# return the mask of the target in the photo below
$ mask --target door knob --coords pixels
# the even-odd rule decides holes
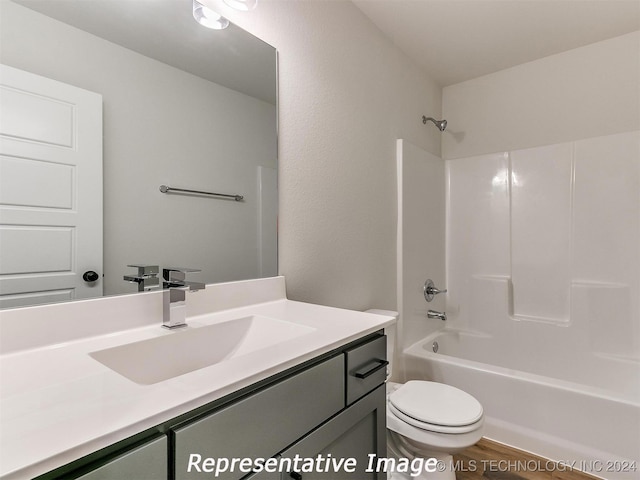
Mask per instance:
[[[82,277],[85,282],[94,282],[98,280],[99,278],[99,274],[94,271],[91,270],[84,272],[83,277]]]

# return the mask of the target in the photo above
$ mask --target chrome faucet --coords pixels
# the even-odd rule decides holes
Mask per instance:
[[[126,275],[122,278],[128,282],[137,284],[139,292],[147,291],[159,287],[159,281],[158,277],[159,271],[159,267],[155,265],[135,264],[126,266],[136,268],[138,271],[137,275]]]
[[[447,319],[446,312],[440,312],[433,310],[428,310],[427,314],[428,318],[441,319],[439,320],[446,321]]]
[[[204,283],[188,281],[185,280],[187,273],[199,272],[199,269],[179,268],[163,268],[163,287],[165,290],[163,293],[163,328],[172,329],[186,327],[186,291],[197,291],[206,288]]]

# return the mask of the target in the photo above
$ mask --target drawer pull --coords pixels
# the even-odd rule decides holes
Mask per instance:
[[[355,378],[364,379],[368,377],[381,369],[385,367],[389,364],[389,361],[376,359],[374,363],[373,367],[367,367],[355,372],[354,374]]]
[[[303,477],[302,476],[300,473],[293,471],[295,472],[290,472],[289,477],[295,480],[302,480]]]

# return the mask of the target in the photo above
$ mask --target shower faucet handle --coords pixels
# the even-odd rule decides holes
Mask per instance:
[[[427,302],[431,302],[435,295],[442,293],[446,293],[447,289],[440,290],[436,288],[434,283],[431,279],[427,279],[424,285],[423,289],[424,297]]]

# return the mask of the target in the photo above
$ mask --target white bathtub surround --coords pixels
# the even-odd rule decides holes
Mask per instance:
[[[625,457],[640,461],[640,172],[640,32],[637,31],[443,88],[443,115],[449,122],[449,134],[443,135],[443,155],[447,160],[448,183],[447,293],[448,329],[440,339],[426,338],[409,349],[407,356],[408,375],[422,375],[457,385],[477,397],[485,405],[489,437],[557,460]],[[608,478],[626,478],[613,472],[600,472]],[[439,354],[431,352],[434,339],[439,343]]]
[[[513,315],[525,319],[553,322],[569,322],[569,288],[571,277],[571,207],[573,166],[572,161],[573,145],[569,143],[510,152],[509,179],[511,210],[510,220],[511,248],[510,276],[513,284]]]
[[[419,314],[431,306],[419,297],[417,279],[406,277],[402,270],[445,252],[407,248],[400,238],[410,233],[426,243],[428,227],[437,215],[425,208],[405,216],[399,208],[399,307],[404,333],[405,378],[443,381],[474,395],[485,407],[488,437],[556,460],[633,459],[640,465],[640,210],[640,42],[639,31],[443,88],[443,115],[449,126],[442,136],[442,150],[446,163],[446,280],[433,279],[447,289],[446,300],[447,323],[428,324]],[[408,196],[399,185],[399,205],[421,204],[433,190],[428,175],[422,175],[423,189],[417,188]],[[426,155],[422,164],[398,177],[412,183],[426,167]],[[600,472],[608,478],[635,478],[636,474],[619,475]],[[438,341],[439,353],[433,353],[433,341]]]
[[[187,302],[189,328],[173,332],[162,328],[162,303],[161,292],[88,300],[72,303],[1,311],[0,316],[0,443],[0,478],[15,479],[36,476],[233,392],[393,323],[395,318],[290,301],[286,299],[284,277],[210,285],[205,290],[189,294]],[[311,332],[187,373],[147,385],[129,380],[92,358],[90,353],[134,342],[170,335],[252,315],[298,324]]]
[[[640,227],[640,132],[630,132],[569,143],[447,162],[449,185],[449,250],[448,292],[449,326],[493,335],[511,349],[512,360],[501,362],[512,368],[609,389],[615,393],[628,395],[640,403]],[[638,375],[618,380],[620,371],[637,368]],[[598,369],[597,364],[620,364],[615,373],[609,368]]]
[[[640,304],[640,132],[634,131],[559,144],[447,161],[448,207],[447,333],[438,340],[440,350],[436,357],[422,348],[431,349],[431,336],[408,349],[407,375],[423,375],[459,386],[477,397],[486,408],[492,438],[562,460],[554,451],[580,452],[586,460],[592,454],[608,460],[612,455],[636,459],[640,450]],[[483,382],[473,378],[474,373],[482,372]],[[596,427],[594,417],[606,419]],[[587,433],[585,425],[593,426],[591,434]]]
[[[438,288],[445,288],[445,219],[446,193],[445,180],[445,161],[404,140],[397,140],[397,163],[398,195],[398,274],[398,305],[401,347],[406,348],[418,338],[422,338],[442,327],[442,320],[427,319],[427,309],[445,311],[445,295],[436,295],[431,303],[426,303],[423,293],[423,285],[428,278],[433,279]]]

